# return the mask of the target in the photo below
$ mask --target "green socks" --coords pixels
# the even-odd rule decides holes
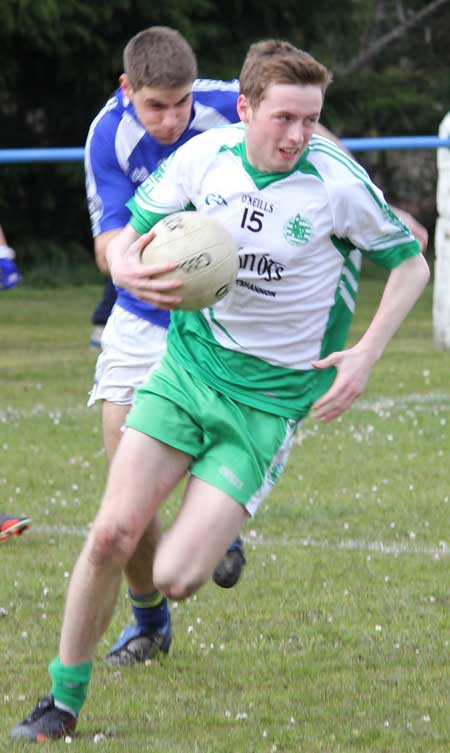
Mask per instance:
[[[53,660],[49,666],[49,672],[53,683],[51,693],[58,705],[59,703],[68,710],[78,715],[85,701],[88,689],[92,671],[92,661],[77,665],[71,666],[62,665],[58,657]]]

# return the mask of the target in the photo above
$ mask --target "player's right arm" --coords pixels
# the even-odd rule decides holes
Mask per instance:
[[[120,232],[115,235],[107,247],[106,254],[106,259],[114,284],[126,289],[137,298],[162,309],[171,310],[177,308],[182,299],[174,293],[183,284],[174,280],[168,280],[158,279],[157,276],[165,272],[171,271],[176,268],[176,264],[155,265],[151,266],[141,264],[140,260],[143,249],[155,237],[152,230],[141,235],[128,223]]]
[[[168,281],[157,279],[157,275],[176,269],[177,264],[155,265],[142,265],[140,259],[143,249],[154,237],[152,229],[162,218],[177,211],[183,211],[189,204],[194,191],[191,184],[193,170],[199,151],[204,155],[205,133],[192,139],[182,146],[154,171],[137,190],[134,196],[128,203],[127,208],[131,214],[131,220],[122,231],[112,239],[107,248],[107,260],[114,283],[124,288],[137,298],[161,308],[171,310],[176,308],[183,298],[174,294],[183,283],[172,280]]]
[[[113,238],[121,232],[121,228],[107,231],[98,235],[94,240],[95,259],[98,267],[101,272],[106,275],[110,275],[110,272],[106,255],[108,245]]]
[[[106,255],[106,250],[109,243],[126,225],[130,217],[130,213],[125,204],[134,193],[134,187],[132,182],[120,165],[117,157],[114,140],[115,131],[112,126],[111,115],[106,114],[91,126],[86,143],[85,156],[86,192],[94,244],[96,262],[100,270],[105,274],[109,274],[109,270]]]

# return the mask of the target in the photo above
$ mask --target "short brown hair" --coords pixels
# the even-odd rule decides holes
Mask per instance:
[[[154,26],[141,31],[128,42],[124,50],[123,59],[124,69],[133,90],[137,91],[145,86],[175,88],[194,81],[197,76],[197,63],[195,55],[189,44],[179,32],[168,27]]]
[[[319,86],[324,94],[328,85],[332,79],[332,74],[326,67],[317,61],[309,54],[297,48],[287,41],[272,39],[268,39],[251,45],[244,61],[240,76],[240,93],[245,95],[252,107],[256,107],[262,100],[268,87],[272,84],[290,84],[313,85]]]

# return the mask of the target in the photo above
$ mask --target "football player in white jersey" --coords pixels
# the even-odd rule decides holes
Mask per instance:
[[[150,173],[177,148],[196,135],[212,127],[238,121],[237,109],[238,81],[216,81],[195,78],[197,69],[194,53],[179,33],[166,27],[152,27],[141,32],[131,39],[124,52],[124,72],[120,78],[120,86],[95,118],[90,128],[86,144],[86,186],[97,262],[103,273],[108,271],[105,253],[107,244],[128,222],[131,213],[125,204]],[[118,290],[117,302],[102,337],[103,350],[98,359],[94,384],[89,405],[101,400],[104,442],[109,462],[113,457],[121,435],[121,428],[132,402],[135,389],[142,384],[150,368],[161,358],[164,351],[170,313],[138,299],[122,288]],[[153,548],[159,537],[158,520],[156,516],[127,568],[131,602],[137,624],[126,628],[108,654],[107,661],[116,664],[145,661],[161,648],[165,652],[170,642],[170,619],[166,604],[159,593],[154,595],[149,577]],[[245,561],[242,538],[238,537],[214,572],[213,579],[219,585],[230,588],[238,581]],[[425,230],[410,216],[407,221],[417,235]]]
[[[382,194],[360,166],[325,138],[313,136],[331,74],[323,65],[286,41],[268,40],[251,46],[241,73],[238,109],[242,124],[212,130],[183,145],[158,173],[157,179],[150,177],[130,203],[132,220],[107,249],[112,277],[143,300],[173,311],[166,354],[143,388],[139,390],[111,468],[102,505],[74,570],[69,585],[58,658],[51,663],[52,691],[11,734],[31,740],[59,737],[74,729],[89,686],[94,649],[112,616],[123,570],[146,526],[175,485],[189,472],[185,495],[177,517],[157,547],[153,568],[154,585],[169,598],[186,599],[208,580],[221,556],[276,482],[285,465],[297,423],[310,409],[317,420],[330,421],[346,410],[363,391],[372,368],[427,283],[430,274],[418,242],[387,205]],[[239,245],[240,267],[237,283],[225,298],[209,310],[183,312],[177,283],[155,279],[162,267],[144,267],[139,262],[139,253],[152,237],[150,229],[160,217],[191,204],[225,223]],[[365,333],[353,347],[342,350],[352,314],[361,253],[391,270],[381,300]],[[208,201],[212,194],[221,198],[215,204]]]

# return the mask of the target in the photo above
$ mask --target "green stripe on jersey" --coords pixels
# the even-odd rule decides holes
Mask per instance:
[[[318,152],[327,154],[343,164],[355,175],[361,179],[370,181],[370,177],[364,167],[357,162],[353,157],[345,152],[342,148],[325,138],[319,136],[315,136],[309,141],[308,149],[311,153]]]
[[[219,344],[201,311],[174,311],[171,316],[171,325],[168,332],[168,352],[175,361],[181,365],[197,378],[222,393],[242,403],[276,415],[297,420],[306,414],[315,400],[320,396],[323,373],[312,370],[304,371],[274,366],[254,356],[224,348]]]
[[[384,204],[380,199],[373,189],[367,172],[362,168],[351,158],[346,155],[342,150],[337,147],[335,147],[329,142],[325,142],[314,144],[311,148],[311,153],[317,152],[325,154],[341,164],[356,178],[363,183],[366,188],[375,202],[380,208],[384,206]]]
[[[129,223],[136,232],[143,234],[147,232],[158,222],[166,217],[168,213],[162,214],[158,214],[145,209],[141,209],[136,203],[134,199],[132,199],[126,204],[132,213]]]
[[[132,213],[129,223],[133,228],[137,232],[141,234],[147,232],[157,224],[161,220],[171,214],[167,212],[160,214],[138,205],[134,198],[131,198],[126,205]],[[175,209],[172,211],[191,211],[196,209],[191,202],[187,206],[182,209]]]
[[[400,245],[396,244],[387,248],[376,250],[371,250],[367,251],[362,248],[362,253],[364,257],[372,261],[378,265],[391,270],[397,267],[405,260],[421,253],[421,249],[418,241],[414,240]]]

